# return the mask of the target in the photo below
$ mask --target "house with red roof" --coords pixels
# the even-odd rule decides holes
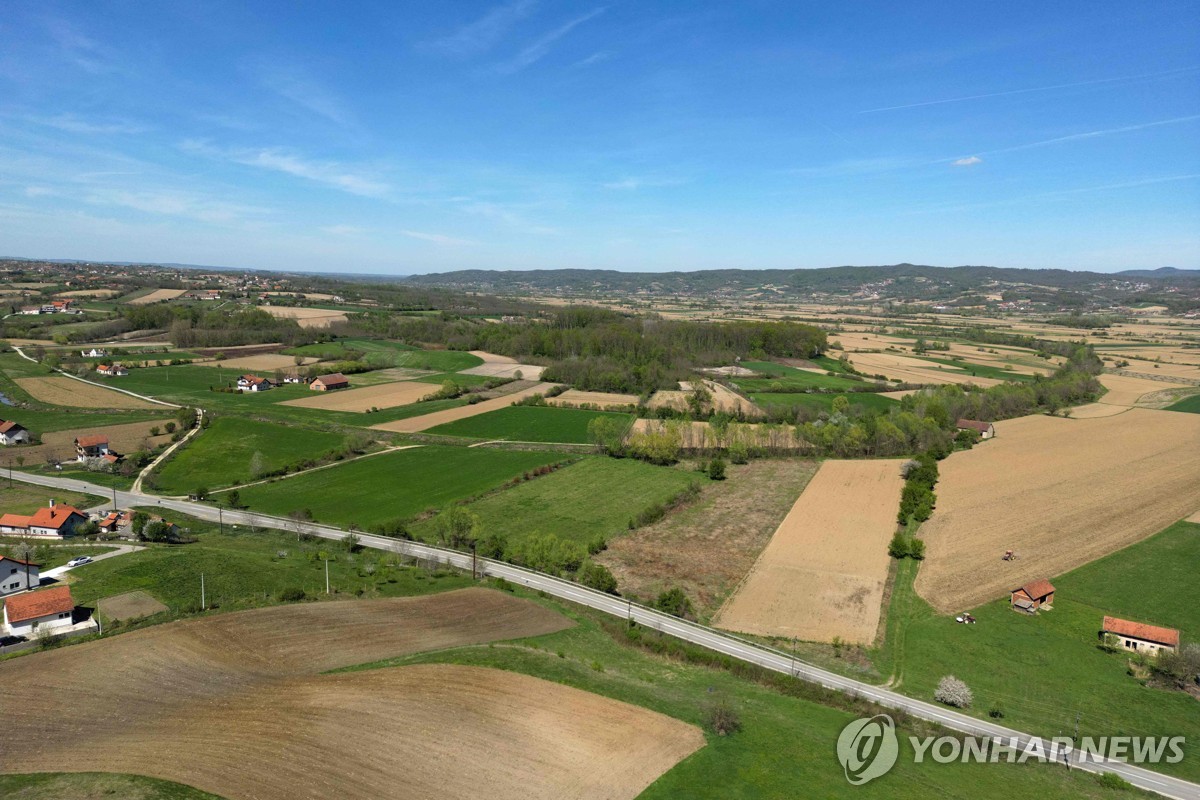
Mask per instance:
[[[0,444],[5,446],[30,442],[30,437],[29,431],[16,422],[0,420]]]
[[[95,368],[98,375],[109,377],[120,376],[124,376],[128,375],[128,369],[121,365],[117,364],[100,364]]]
[[[341,373],[330,374],[319,376],[310,383],[310,390],[321,391],[329,391],[346,388],[350,385],[348,379]]]
[[[1174,652],[1178,650],[1180,643],[1180,634],[1178,630],[1140,623],[1104,615],[1102,625],[1101,636],[1112,635],[1118,639],[1121,647],[1127,650],[1156,655],[1162,651]]]
[[[8,556],[0,555],[0,596],[36,588],[40,582],[39,572],[40,568],[38,564]]]
[[[0,534],[59,539],[73,535],[77,526],[87,521],[88,516],[73,506],[56,504],[52,499],[48,507],[39,509],[30,516],[7,513],[0,516]]]
[[[1052,607],[1055,592],[1055,588],[1048,580],[1040,579],[1031,582],[1011,591],[1011,606],[1014,610],[1032,614],[1036,612],[1043,607],[1048,610]]]
[[[99,458],[110,454],[109,437],[101,435],[88,435],[79,437],[74,440],[77,456],[77,460],[81,462],[89,458]]]
[[[246,374],[238,378],[237,385],[239,391],[259,392],[268,390],[274,387],[274,383],[269,379],[254,375]]]
[[[69,587],[64,585],[44,590],[24,593],[10,597],[5,600],[3,616],[5,630],[10,636],[30,636],[44,631],[71,627],[73,623],[74,602]]]

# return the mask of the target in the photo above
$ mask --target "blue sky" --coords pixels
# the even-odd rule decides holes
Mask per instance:
[[[0,21],[0,255],[164,262],[286,269],[405,274],[465,268],[607,268],[627,270],[808,267],[909,262],[1112,270],[1161,266],[1200,267],[1200,11],[1196,3],[1027,3],[565,2],[109,2],[7,3]]]

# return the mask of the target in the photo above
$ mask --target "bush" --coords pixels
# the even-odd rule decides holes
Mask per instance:
[[[1118,790],[1130,790],[1134,788],[1130,783],[1115,773],[1105,772],[1095,777],[1097,781],[1103,788]]]
[[[725,479],[726,467],[724,460],[719,458],[714,458],[708,465],[707,471],[710,479],[718,481]]]
[[[291,587],[280,592],[279,596],[280,602],[296,602],[304,600],[306,596],[305,590],[295,587]]]
[[[969,708],[973,701],[973,694],[969,687],[962,680],[950,675],[942,678],[939,683],[934,695],[935,700],[944,704],[958,708]]]
[[[728,701],[722,700],[711,705],[705,712],[705,726],[711,731],[719,736],[723,736],[740,731],[742,727],[739,713]]]
[[[586,561],[579,570],[578,577],[579,583],[590,588],[610,594],[617,595],[617,581],[610,571],[604,566],[591,561]]]
[[[676,587],[659,594],[652,604],[653,608],[680,618],[689,618],[694,616],[694,610],[690,600],[681,588]]]

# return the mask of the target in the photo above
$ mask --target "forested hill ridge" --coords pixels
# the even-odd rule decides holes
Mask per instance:
[[[903,300],[949,300],[970,292],[1021,294],[1023,289],[1059,290],[1082,295],[1098,294],[1108,298],[1145,292],[1153,294],[1182,292],[1191,298],[1200,293],[1200,270],[1181,270],[1174,268],[1108,273],[1054,269],[1020,269],[983,266],[936,267],[924,265],[902,264],[885,266],[845,266],[811,269],[778,269],[756,270],[731,269],[653,273],[579,269],[507,271],[469,270],[412,276],[402,280],[411,284],[503,293],[588,296],[613,294],[661,296],[732,297],[790,300],[821,299],[831,296]]]

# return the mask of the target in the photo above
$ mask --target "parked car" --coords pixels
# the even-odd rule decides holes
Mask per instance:
[[[75,567],[90,563],[94,560],[88,556],[80,556],[68,561],[66,566],[71,567]]]

